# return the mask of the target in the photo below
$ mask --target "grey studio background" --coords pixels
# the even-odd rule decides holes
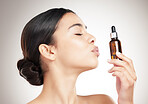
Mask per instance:
[[[62,7],[71,9],[76,12],[88,27],[88,32],[95,36],[97,40],[96,44],[99,48],[100,52],[99,61],[99,65],[96,69],[86,72],[82,73],[78,78],[76,86],[77,90],[77,94],[83,95],[98,94],[106,94],[112,97],[116,103],[117,95],[115,85],[115,78],[113,77],[107,71],[112,67],[107,63],[107,59],[110,59],[109,45],[110,37],[110,27],[115,24],[118,34],[122,44],[123,53],[129,57],[133,60],[138,79],[135,86],[134,98],[135,104],[148,104],[147,94],[148,92],[148,80],[147,82],[148,74],[147,64],[148,54],[147,56],[148,50],[148,0],[0,0],[0,67],[0,104],[24,104],[37,97],[41,90],[42,86],[38,87],[32,86],[24,79],[20,77],[16,66],[17,61],[22,57],[20,42],[21,33],[23,28],[28,21],[33,17],[38,14],[54,7]]]

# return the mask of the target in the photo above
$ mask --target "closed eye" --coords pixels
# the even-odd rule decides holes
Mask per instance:
[[[84,34],[76,33],[78,34],[74,34],[77,35],[82,35]]]

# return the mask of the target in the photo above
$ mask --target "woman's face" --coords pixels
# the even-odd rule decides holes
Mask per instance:
[[[82,71],[84,71],[96,68],[98,64],[98,56],[93,52],[91,51],[93,50],[95,46],[94,43],[96,41],[94,36],[90,35],[92,34],[87,33],[85,24],[82,21],[76,14],[70,13],[66,13],[59,22],[58,27],[56,31],[53,35],[57,43],[57,48],[56,59],[65,67],[69,69],[79,69]]]

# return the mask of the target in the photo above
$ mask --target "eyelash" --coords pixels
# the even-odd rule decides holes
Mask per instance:
[[[74,35],[84,35],[79,33],[77,34]]]

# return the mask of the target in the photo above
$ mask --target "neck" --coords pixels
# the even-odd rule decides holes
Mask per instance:
[[[76,80],[78,76],[79,75],[67,75],[60,73],[62,72],[57,71],[57,73],[54,69],[54,71],[51,70],[47,72],[44,75],[44,84],[43,89],[41,95],[43,96],[41,97],[44,101],[45,102],[52,102],[52,104],[78,104],[78,101],[76,93],[76,88],[75,86]]]

